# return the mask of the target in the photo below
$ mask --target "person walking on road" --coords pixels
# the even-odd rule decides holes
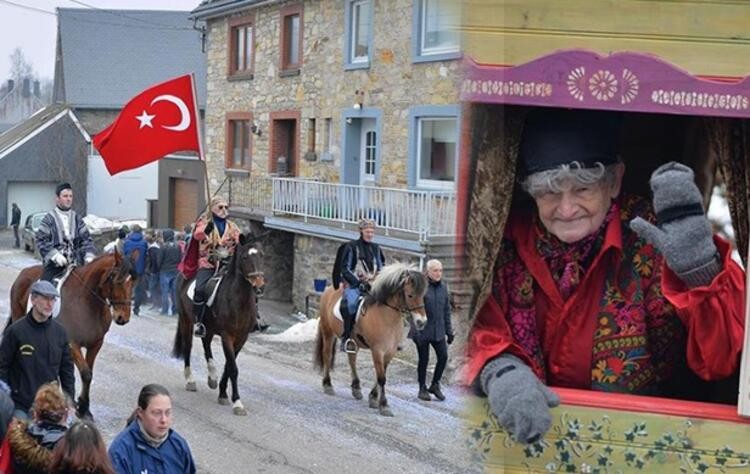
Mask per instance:
[[[10,224],[13,230],[14,234],[15,241],[14,248],[20,248],[19,228],[21,220],[21,211],[17,203],[12,203],[11,220]]]

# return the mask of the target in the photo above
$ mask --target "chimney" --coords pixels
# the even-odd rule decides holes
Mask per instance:
[[[29,78],[25,78],[24,80],[23,78],[23,83],[22,96],[25,97],[29,97],[31,92],[30,87],[30,80]]]
[[[35,97],[40,98],[40,82],[37,80],[35,80],[33,84],[33,92]]]

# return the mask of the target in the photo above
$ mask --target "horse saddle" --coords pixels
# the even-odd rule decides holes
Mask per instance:
[[[333,307],[333,314],[338,320],[343,322],[343,317],[341,313],[341,305],[344,304],[343,297],[337,300]],[[357,308],[355,320],[355,323],[359,321],[363,313],[362,308],[363,310],[364,298],[360,297],[357,303]]]
[[[209,296],[206,305],[209,307],[211,307],[214,301],[220,284],[223,278],[223,274],[211,277],[206,284],[206,292]],[[193,280],[188,287],[187,291],[187,295],[191,301],[194,301],[194,295],[196,282],[197,281]]]

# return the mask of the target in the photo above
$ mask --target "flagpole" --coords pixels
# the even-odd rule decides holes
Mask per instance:
[[[199,112],[199,108],[197,98],[195,79],[194,72],[190,74],[190,75],[193,98],[196,128],[196,132],[198,137],[199,151],[199,158],[203,163],[204,177],[206,197],[206,205],[204,209],[210,206],[211,195],[209,185],[209,180],[207,168],[207,162],[205,158],[202,136],[202,130]]]

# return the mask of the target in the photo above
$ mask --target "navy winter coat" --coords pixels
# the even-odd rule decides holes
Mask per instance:
[[[168,437],[159,447],[155,448],[146,442],[142,434],[137,420],[134,420],[121,432],[117,436],[109,447],[109,455],[117,474],[193,474],[197,471],[188,443],[175,431],[170,429]]]
[[[409,333],[409,337],[418,342],[437,341],[445,339],[447,335],[453,334],[451,322],[451,312],[449,296],[447,287],[442,281],[436,282],[428,279],[429,284],[424,299],[427,323],[423,330],[417,331],[412,327]]]
[[[126,256],[129,257],[134,250],[138,250],[139,252],[138,258],[135,263],[135,270],[138,275],[143,275],[145,271],[146,255],[148,246],[141,232],[132,232],[127,238],[124,244],[124,251]]]

